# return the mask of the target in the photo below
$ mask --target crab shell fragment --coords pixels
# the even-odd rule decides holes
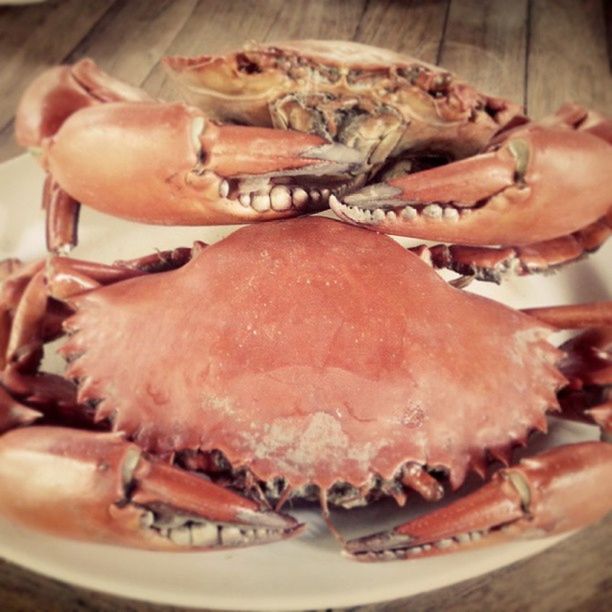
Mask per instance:
[[[555,391],[565,380],[554,365],[561,353],[545,340],[549,327],[495,302],[451,288],[433,270],[390,238],[324,218],[312,217],[246,227],[200,252],[181,269],[119,282],[71,299],[76,312],[65,324],[71,336],[60,351],[70,360],[66,376],[79,380],[79,401],[95,403],[99,420],[107,420],[146,450],[157,454],[184,449],[219,450],[234,468],[247,468],[261,482],[281,478],[296,494],[309,484],[325,492],[339,482],[360,488],[364,497],[382,481],[396,483],[407,463],[447,472],[454,488],[460,485],[469,469],[483,470],[486,449],[503,451],[524,440],[533,428],[545,429],[545,411],[556,406]],[[127,367],[117,368],[117,355]]]
[[[508,101],[483,94],[443,69],[392,51],[348,41],[301,40],[275,43],[270,45],[251,43],[239,51],[220,56],[168,57],[163,61],[185,97],[208,114],[221,120],[309,132],[352,147],[366,154],[372,167],[405,150],[443,152],[454,157],[464,157],[478,152],[498,130],[520,115],[520,107]]]

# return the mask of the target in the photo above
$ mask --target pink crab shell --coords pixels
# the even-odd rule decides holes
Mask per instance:
[[[281,475],[295,488],[310,482],[326,488],[338,481],[364,485],[374,473],[390,479],[407,460],[448,470],[454,487],[462,483],[467,469],[481,467],[486,449],[501,449],[524,439],[533,427],[545,427],[544,412],[556,404],[555,390],[564,380],[554,365],[561,354],[544,339],[550,330],[531,318],[492,301],[449,287],[435,272],[388,237],[321,217],[247,226],[201,252],[183,268],[98,289],[74,300],[77,311],[67,325],[73,333],[62,352],[72,358],[67,374],[80,380],[80,401],[99,399],[98,418],[111,417],[115,429],[124,431],[142,446],[157,452],[186,448],[219,449],[235,467],[246,466],[262,481]]]

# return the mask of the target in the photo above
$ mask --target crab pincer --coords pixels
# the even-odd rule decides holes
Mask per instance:
[[[392,174],[385,180],[340,198],[332,197],[329,205],[344,221],[387,233],[469,246],[436,246],[429,250],[433,264],[489,280],[499,280],[500,271],[512,268],[521,273],[533,272],[576,259],[600,246],[612,231],[608,177],[612,161],[612,143],[609,139],[610,121],[591,111],[572,105],[565,105],[552,118],[500,131],[480,154],[423,171],[400,175]],[[484,246],[501,245],[502,249],[488,249]]]
[[[47,244],[51,251],[66,250],[77,243],[76,224],[81,203],[121,218],[155,224],[198,225],[250,222],[297,215],[326,208],[331,190],[351,182],[360,169],[364,159],[362,154],[348,146],[330,142],[321,136],[288,130],[222,124],[212,120],[202,111],[190,105],[157,101],[144,92],[113,78],[87,59],[72,66],[54,67],[37,78],[24,94],[16,114],[16,134],[18,142],[37,154],[49,177],[43,195],[43,205],[47,212]]]
[[[372,561],[419,558],[470,549],[522,539],[536,538],[572,530],[603,518],[612,508],[612,481],[609,476],[612,463],[612,445],[604,442],[584,442],[552,449],[520,462],[517,466],[500,470],[489,482],[473,493],[442,508],[386,531],[348,541],[344,552],[357,561]]]
[[[608,321],[608,326],[589,328],[560,346],[565,354],[558,367],[570,383],[558,394],[562,417],[600,425],[603,441],[582,442],[553,448],[494,473],[490,481],[472,493],[446,506],[385,531],[347,541],[345,553],[357,561],[373,561],[417,558],[471,549],[524,539],[544,537],[580,528],[599,520],[612,510],[612,446],[609,442],[612,422],[610,418],[612,406],[608,398],[612,377],[610,348],[611,330],[609,326],[612,303],[591,304],[588,308],[571,306],[526,309],[530,315],[559,329],[586,327],[592,322],[598,325]],[[508,466],[507,458],[500,457]]]
[[[56,182],[75,199],[104,212],[120,217],[148,223],[189,225],[243,222],[276,218],[326,206],[329,190],[317,191],[318,197],[313,198],[310,188],[303,189],[311,181],[312,190],[324,176],[341,176],[359,161],[359,154],[348,147],[327,143],[319,136],[296,132],[282,132],[267,128],[219,125],[207,119],[201,111],[181,103],[137,103],[125,102],[88,107],[69,117],[52,139],[44,140],[42,161]]]
[[[101,433],[47,426],[39,426],[13,430],[0,438],[0,490],[4,515],[19,523],[60,536],[157,550],[218,549],[272,542],[293,536],[301,531],[302,526],[291,517],[276,513],[204,478],[149,458],[137,445],[128,442],[121,433]],[[21,491],[20,496],[13,495],[16,489]]]

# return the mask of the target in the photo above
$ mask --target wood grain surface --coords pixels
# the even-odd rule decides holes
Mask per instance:
[[[537,118],[554,111],[563,101],[574,100],[610,114],[612,110],[612,81],[610,73],[610,3],[598,0],[504,0],[485,2],[477,0],[248,0],[53,0],[39,5],[0,8],[0,161],[20,153],[13,139],[13,112],[20,95],[32,78],[48,66],[89,56],[114,75],[146,89],[150,94],[168,99],[177,97],[158,62],[164,54],[194,54],[232,49],[247,40],[278,40],[296,38],[324,38],[347,39],[392,48],[444,66],[489,92],[525,104],[529,113]],[[612,517],[535,557],[471,581],[405,600],[358,608],[366,612],[400,610],[565,610],[602,611],[612,609]],[[101,595],[48,579],[8,563],[0,561],[0,610],[178,610]]]

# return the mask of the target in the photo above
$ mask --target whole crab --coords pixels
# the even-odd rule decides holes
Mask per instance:
[[[452,268],[463,274],[497,282],[508,269],[524,274],[567,263],[599,247],[610,234],[610,197],[607,183],[612,157],[610,122],[598,114],[567,104],[552,119],[530,123],[513,103],[481,93],[444,70],[393,52],[344,41],[298,41],[267,46],[255,44],[225,56],[171,57],[164,61],[193,106],[152,101],[146,93],[110,78],[87,59],[69,67],[56,67],[38,77],[24,95],[17,113],[17,140],[42,153],[42,164],[50,172],[44,199],[48,214],[48,242],[52,251],[75,243],[78,201],[112,214],[149,223],[203,224],[266,220],[332,207],[342,220],[380,231],[472,246],[436,247],[426,252],[435,266]]]
[[[448,286],[430,267],[388,237],[325,218],[310,217],[244,227],[211,247],[200,244],[109,266],[55,256],[46,262],[24,266],[8,261],[2,297],[2,335],[5,339],[0,421],[8,429],[40,418],[46,425],[17,428],[0,438],[0,512],[12,520],[61,535],[152,548],[216,548],[265,542],[298,534],[301,525],[278,511],[292,498],[319,499],[325,511],[330,504],[350,508],[388,495],[402,504],[411,489],[432,501],[443,496],[443,481],[459,488],[470,470],[484,474],[489,454],[506,462],[512,446],[523,443],[532,429],[546,430],[546,412],[559,409],[557,395],[576,412],[600,405],[591,412],[606,429],[610,427],[610,408],[606,406],[606,385],[610,385],[609,336],[592,332],[567,346],[568,359],[545,339],[554,328],[611,325],[612,303],[536,310],[527,314]],[[561,447],[501,472],[489,486],[428,519],[346,544],[347,553],[360,560],[412,557],[514,537],[530,537],[572,529],[603,516],[611,507],[612,446],[603,441]],[[69,334],[60,351],[69,363],[64,378],[38,371],[43,344],[63,333]],[[81,430],[68,428],[78,419]]]

